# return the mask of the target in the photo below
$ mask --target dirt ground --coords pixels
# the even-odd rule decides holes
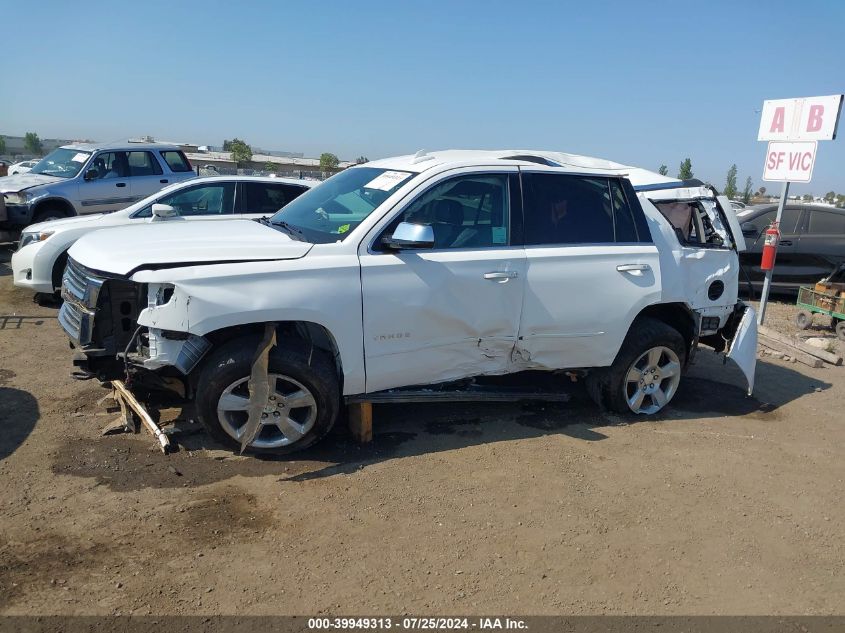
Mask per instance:
[[[746,397],[740,372],[711,353],[700,353],[670,408],[658,418],[633,422],[599,413],[576,386],[572,402],[564,405],[383,405],[375,408],[375,440],[370,446],[357,446],[342,429],[311,451],[281,460],[236,457],[200,433],[185,435],[180,452],[165,457],[146,434],[100,436],[113,417],[95,404],[106,390],[71,378],[71,355],[53,308],[42,307],[11,284],[8,248],[0,246],[0,613],[5,614],[605,614],[845,614],[845,416],[845,367],[816,368],[766,357],[759,362],[756,396]],[[795,307],[785,303],[770,306],[770,320],[786,327]]]

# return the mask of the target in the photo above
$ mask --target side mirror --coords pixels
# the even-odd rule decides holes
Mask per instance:
[[[743,236],[752,238],[756,238],[759,236],[759,232],[757,228],[753,223],[749,222],[743,222],[740,226]]]
[[[152,219],[165,219],[179,215],[178,211],[174,207],[164,204],[156,203],[152,205]]]
[[[84,175],[84,180],[87,181],[97,179],[99,175],[99,171],[95,168],[90,168],[92,169],[88,169]]]
[[[429,249],[434,247],[434,241],[435,241],[433,228],[429,225],[425,225],[402,222],[397,227],[392,236],[383,238],[383,244],[387,247],[393,250],[412,249]]]

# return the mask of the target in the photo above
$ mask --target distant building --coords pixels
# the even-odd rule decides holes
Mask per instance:
[[[12,158],[16,160],[25,160],[37,157],[25,150],[24,137],[20,136],[2,135],[5,140],[6,150],[2,156]],[[46,154],[60,146],[75,142],[92,142],[88,140],[76,139],[40,139],[43,153]]]
[[[266,154],[253,153],[252,160],[241,168],[259,171],[269,171],[266,166],[272,163],[276,172],[286,175],[311,175],[321,171],[319,158],[286,157]],[[219,173],[232,173],[239,167],[231,158],[231,153],[222,151],[196,152],[185,150],[188,158],[193,166],[212,171],[216,169]],[[356,163],[350,161],[343,161],[330,173],[336,173]]]

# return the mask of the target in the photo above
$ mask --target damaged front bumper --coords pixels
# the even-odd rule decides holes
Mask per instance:
[[[757,354],[757,341],[758,335],[756,313],[753,307],[743,304],[744,311],[740,317],[738,326],[728,349],[727,357],[732,359],[739,367],[746,378],[748,385],[748,396],[752,394],[754,386]]]
[[[184,377],[190,374],[211,347],[211,343],[204,337],[182,331],[174,331],[152,326],[139,317],[145,312],[142,306],[157,307],[166,302],[162,287],[137,283],[124,278],[113,278],[81,266],[71,258],[64,273],[62,291],[63,304],[59,313],[59,322],[71,341],[71,346],[81,352],[74,361],[79,374],[98,377],[102,382],[125,377],[128,370],[132,368],[153,372],[175,370],[171,375]]]

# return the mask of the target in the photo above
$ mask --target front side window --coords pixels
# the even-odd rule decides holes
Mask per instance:
[[[81,151],[72,149],[58,148],[36,163],[31,169],[31,173],[36,174],[41,174],[66,178],[71,178],[76,176],[91,156],[91,152]]]
[[[455,177],[433,187],[418,197],[397,217],[386,231],[385,235],[391,234],[400,222],[428,225],[432,226],[435,240],[434,249],[465,248],[486,248],[509,245],[509,209],[508,176],[503,174],[480,174]]]
[[[86,179],[91,180],[120,178],[124,178],[128,176],[129,169],[126,163],[126,152],[102,152],[97,155],[92,162],[86,174]]]
[[[132,177],[162,175],[163,171],[160,165],[151,152],[143,151],[134,151],[128,153],[127,163],[128,165],[128,175]]]
[[[611,199],[609,179],[550,173],[527,173],[523,177],[525,204],[525,245],[562,244],[570,245],[581,244],[612,243],[616,241],[614,233],[614,203]],[[620,223],[624,229],[624,214],[620,213]]]
[[[306,192],[288,204],[270,219],[270,223],[279,226],[281,230],[288,228],[301,239],[315,243],[329,243],[342,240],[393,193],[414,175],[410,172],[370,167],[354,167],[341,172]]]
[[[155,201],[155,203],[164,204],[174,207],[181,216],[219,215],[232,214],[235,189],[235,182],[223,182],[194,186],[166,195]],[[152,216],[152,202],[133,215],[134,218],[148,218]]]
[[[801,212],[801,209],[787,208],[783,212],[780,224],[780,233],[790,235],[797,233],[797,226]],[[773,209],[756,217],[751,222],[757,229],[760,233],[764,232],[776,218],[777,209]]]
[[[255,182],[245,182],[243,186],[244,200],[242,212],[250,214],[265,214],[269,215],[275,213],[304,192],[307,188],[290,185]]]

